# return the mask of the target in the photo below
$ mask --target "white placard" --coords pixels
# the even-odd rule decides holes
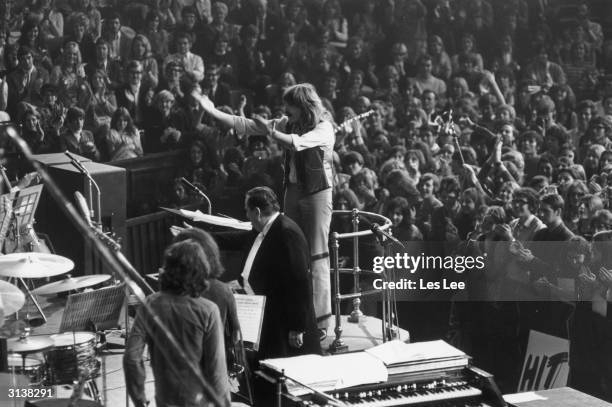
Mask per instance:
[[[247,341],[253,343],[254,350],[258,350],[259,346],[264,315],[265,304],[266,296],[254,295],[234,294],[237,310],[238,320],[239,320],[243,341]]]
[[[530,331],[527,350],[518,386],[518,392],[523,392],[540,390],[563,387],[567,385],[569,369],[569,341],[565,339],[549,335],[536,331]]]

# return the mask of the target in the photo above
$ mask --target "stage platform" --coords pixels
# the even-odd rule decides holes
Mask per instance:
[[[576,390],[568,387],[530,392],[511,394],[505,395],[504,399],[510,406],[523,407],[612,407],[612,404]]]
[[[105,373],[95,380],[103,400],[107,400],[104,405],[113,407],[132,406],[132,403],[126,404],[124,373],[122,365],[122,359],[124,352],[123,346],[125,341],[120,331],[113,331],[107,337],[107,341],[118,348],[105,351],[103,357],[103,364]],[[382,324],[380,319],[368,316],[358,323],[348,322],[348,316],[343,314],[342,319],[343,339],[349,351],[360,351],[382,343]],[[32,328],[32,335],[47,335],[59,333],[59,329],[66,302],[65,298],[37,296],[48,322],[39,327]],[[147,371],[146,392],[151,403],[148,407],[155,407],[153,377],[150,365],[147,360],[146,367]],[[54,386],[55,394],[61,398],[69,398],[73,389],[69,386]],[[328,330],[328,336],[322,343],[323,350],[327,350],[335,337],[332,325]],[[35,309],[30,302],[19,313],[29,312],[33,316]],[[400,339],[404,341],[410,340],[407,330],[399,329]],[[16,402],[6,407],[21,407],[25,404]],[[125,319],[122,315],[120,319],[120,326],[122,329]]]
[[[382,321],[378,318],[370,316],[366,316],[363,320],[358,323],[348,322],[348,315],[342,315],[341,320],[342,333],[341,338],[348,347],[348,352],[361,351],[373,347],[382,343]],[[335,338],[334,327],[332,317],[332,324],[327,331],[327,336],[321,344],[324,351],[327,351]],[[409,332],[400,328],[398,331],[400,340],[406,342],[410,340]]]

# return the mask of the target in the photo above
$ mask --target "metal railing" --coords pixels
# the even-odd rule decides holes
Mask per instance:
[[[386,337],[386,330],[385,317],[387,313],[385,307],[386,296],[384,291],[374,289],[361,292],[360,283],[360,276],[363,272],[359,266],[359,238],[374,235],[371,229],[359,231],[360,217],[371,225],[379,223],[381,231],[386,231],[391,227],[392,223],[389,219],[379,214],[361,211],[354,209],[352,210],[334,210],[332,216],[351,215],[352,232],[347,233],[331,232],[332,266],[334,276],[334,288],[335,338],[328,350],[332,353],[338,353],[347,351],[348,347],[342,339],[342,326],[340,305],[343,300],[353,300],[353,309],[348,318],[349,322],[358,323],[365,317],[361,309],[361,297],[382,294],[383,298],[383,342]],[[341,268],[339,264],[339,252],[340,242],[344,239],[352,239],[353,249],[353,268]],[[340,293],[340,273],[353,274],[353,292],[345,294]]]

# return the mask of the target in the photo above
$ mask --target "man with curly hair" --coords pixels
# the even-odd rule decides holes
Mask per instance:
[[[146,305],[165,326],[178,342],[189,361],[197,363],[201,376],[223,404],[229,406],[230,402],[229,385],[224,348],[223,327],[218,306],[201,296],[208,286],[208,279],[214,272],[201,244],[191,238],[171,245],[165,252],[163,269],[160,273],[160,292],[151,295],[145,300]],[[201,406],[208,399],[200,381],[172,350],[164,332],[160,332],[152,322],[152,316],[141,307],[136,316],[132,330],[127,340],[124,364],[127,389],[135,406],[139,407],[148,405],[145,392],[145,369],[143,355],[145,344],[148,345],[155,382],[157,406]]]

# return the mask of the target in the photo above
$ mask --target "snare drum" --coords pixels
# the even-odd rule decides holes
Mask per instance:
[[[26,357],[24,361],[20,355],[10,354],[8,356],[8,362],[9,372],[17,374],[22,374],[28,377],[31,385],[34,386],[38,386],[42,384],[45,379],[46,366],[44,361],[30,356]]]
[[[100,363],[96,358],[95,348],[96,342],[96,334],[89,332],[68,332],[49,336],[54,341],[54,348],[47,352],[48,376],[48,385],[57,385],[70,384],[79,379],[79,368],[85,368],[90,372],[84,380],[89,380],[99,375]]]

